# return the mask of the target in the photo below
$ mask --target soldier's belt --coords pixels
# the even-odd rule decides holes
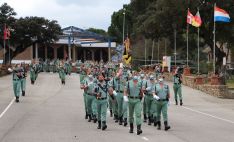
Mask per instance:
[[[91,93],[87,93],[88,95],[93,96],[95,95]]]
[[[157,101],[168,101],[168,99],[160,99]]]
[[[19,79],[12,79],[15,81],[21,80]]]
[[[180,83],[179,83],[175,83],[173,84],[180,85]]]
[[[108,98],[106,97],[104,98],[97,98],[97,100],[106,100]]]
[[[123,93],[125,91],[115,91],[118,93]]]
[[[128,96],[129,98],[134,99],[140,99],[140,97],[138,96],[136,97],[132,96]]]
[[[146,93],[147,96],[152,96],[154,94]]]

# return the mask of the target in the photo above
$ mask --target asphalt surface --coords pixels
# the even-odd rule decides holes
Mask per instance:
[[[139,136],[135,134],[128,134],[129,127],[120,126],[114,122],[114,120],[108,116],[108,127],[106,131],[96,130],[97,124],[87,122],[84,118],[84,108],[82,92],[79,87],[79,75],[73,74],[67,77],[65,86],[61,85],[58,74],[46,73],[40,73],[35,85],[30,85],[28,76],[27,83],[26,96],[20,98],[20,103],[16,104],[13,100],[12,81],[11,76],[8,76],[0,78],[0,142],[111,142],[142,142],[147,141],[151,142],[155,141],[162,142],[234,142],[234,100],[222,99],[213,97],[199,91],[183,86],[184,106],[175,106],[172,98],[169,108],[169,122],[172,128],[169,131],[159,130],[152,126],[148,126],[146,123],[142,125],[143,134]],[[169,82],[171,94],[173,99],[172,84]]]

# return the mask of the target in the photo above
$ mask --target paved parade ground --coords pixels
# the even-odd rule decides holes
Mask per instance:
[[[8,76],[0,78],[0,142],[142,142],[146,141],[153,142],[234,142],[234,100],[222,99],[209,96],[199,91],[183,86],[184,105],[183,107],[174,105],[173,97],[172,97],[170,106],[169,107],[169,123],[172,128],[166,132],[163,130],[158,130],[153,126],[148,126],[146,123],[142,126],[143,134],[139,136],[135,134],[128,134],[129,127],[123,127],[114,122],[113,118],[110,118],[108,113],[108,127],[106,131],[96,129],[97,124],[87,122],[84,118],[84,108],[82,92],[83,92],[79,87],[79,74],[72,74],[71,76],[67,76],[65,86],[61,85],[61,84],[58,74],[46,73],[40,73],[35,85],[30,85],[28,76],[27,81],[26,96],[20,98],[20,103],[16,104],[14,101],[12,85],[12,76]],[[173,96],[172,86],[171,82],[170,85],[171,96]]]

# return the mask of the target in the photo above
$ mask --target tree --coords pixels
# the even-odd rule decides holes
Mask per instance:
[[[60,25],[55,20],[51,20],[51,21],[42,17],[28,17],[16,19],[12,18],[9,18],[4,21],[4,18],[3,19],[0,23],[10,23],[7,25],[11,28],[10,47],[11,48],[9,48],[9,44],[7,44],[7,49],[9,49],[5,54],[5,57],[9,57],[10,54],[10,60],[9,58],[5,58],[3,64],[10,63],[10,62],[15,56],[24,51],[30,46],[35,44],[36,43],[40,44],[45,45],[45,46],[58,40],[58,36],[62,34],[62,31]],[[0,8],[1,14],[4,15],[0,17],[7,17],[6,15],[11,15],[13,16],[15,14],[12,8],[6,4],[3,4]],[[0,43],[3,47],[3,42],[1,39]],[[36,41],[32,39],[36,37]],[[1,9],[5,9],[3,10],[1,12]]]
[[[102,29],[90,28],[86,30],[100,35],[107,36],[108,35],[106,31]]]

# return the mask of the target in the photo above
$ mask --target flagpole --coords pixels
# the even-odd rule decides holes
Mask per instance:
[[[146,44],[147,40],[145,38],[145,66],[146,64]]]
[[[158,64],[159,62],[160,57],[159,56],[160,56],[159,53],[159,38],[158,40]]]
[[[152,54],[151,57],[152,55],[151,60],[151,66],[152,64],[153,59],[154,55],[154,52],[155,40],[153,40],[152,50]]]
[[[8,38],[8,44],[9,52],[8,50],[9,54],[9,66],[11,64],[10,57],[11,53],[10,55],[10,42]]]
[[[214,18],[214,32],[213,30],[214,35],[214,39],[213,42],[214,40],[213,47],[214,45],[213,50],[213,71],[215,75],[215,71],[216,65],[215,67],[216,58],[216,54],[215,56],[216,50],[215,52],[216,44],[216,36],[215,32],[216,30],[215,17]],[[215,10],[216,4],[215,2],[214,6],[214,10]]]
[[[189,32],[189,24],[187,22],[187,68],[188,66],[188,52],[189,40],[188,42],[189,38],[188,36]],[[189,7],[188,10],[189,12]]]
[[[200,28],[198,26],[198,74],[200,74]]]
[[[5,44],[5,39],[3,39],[4,48],[3,59],[3,63],[4,65],[5,57],[5,46],[6,42]]]

